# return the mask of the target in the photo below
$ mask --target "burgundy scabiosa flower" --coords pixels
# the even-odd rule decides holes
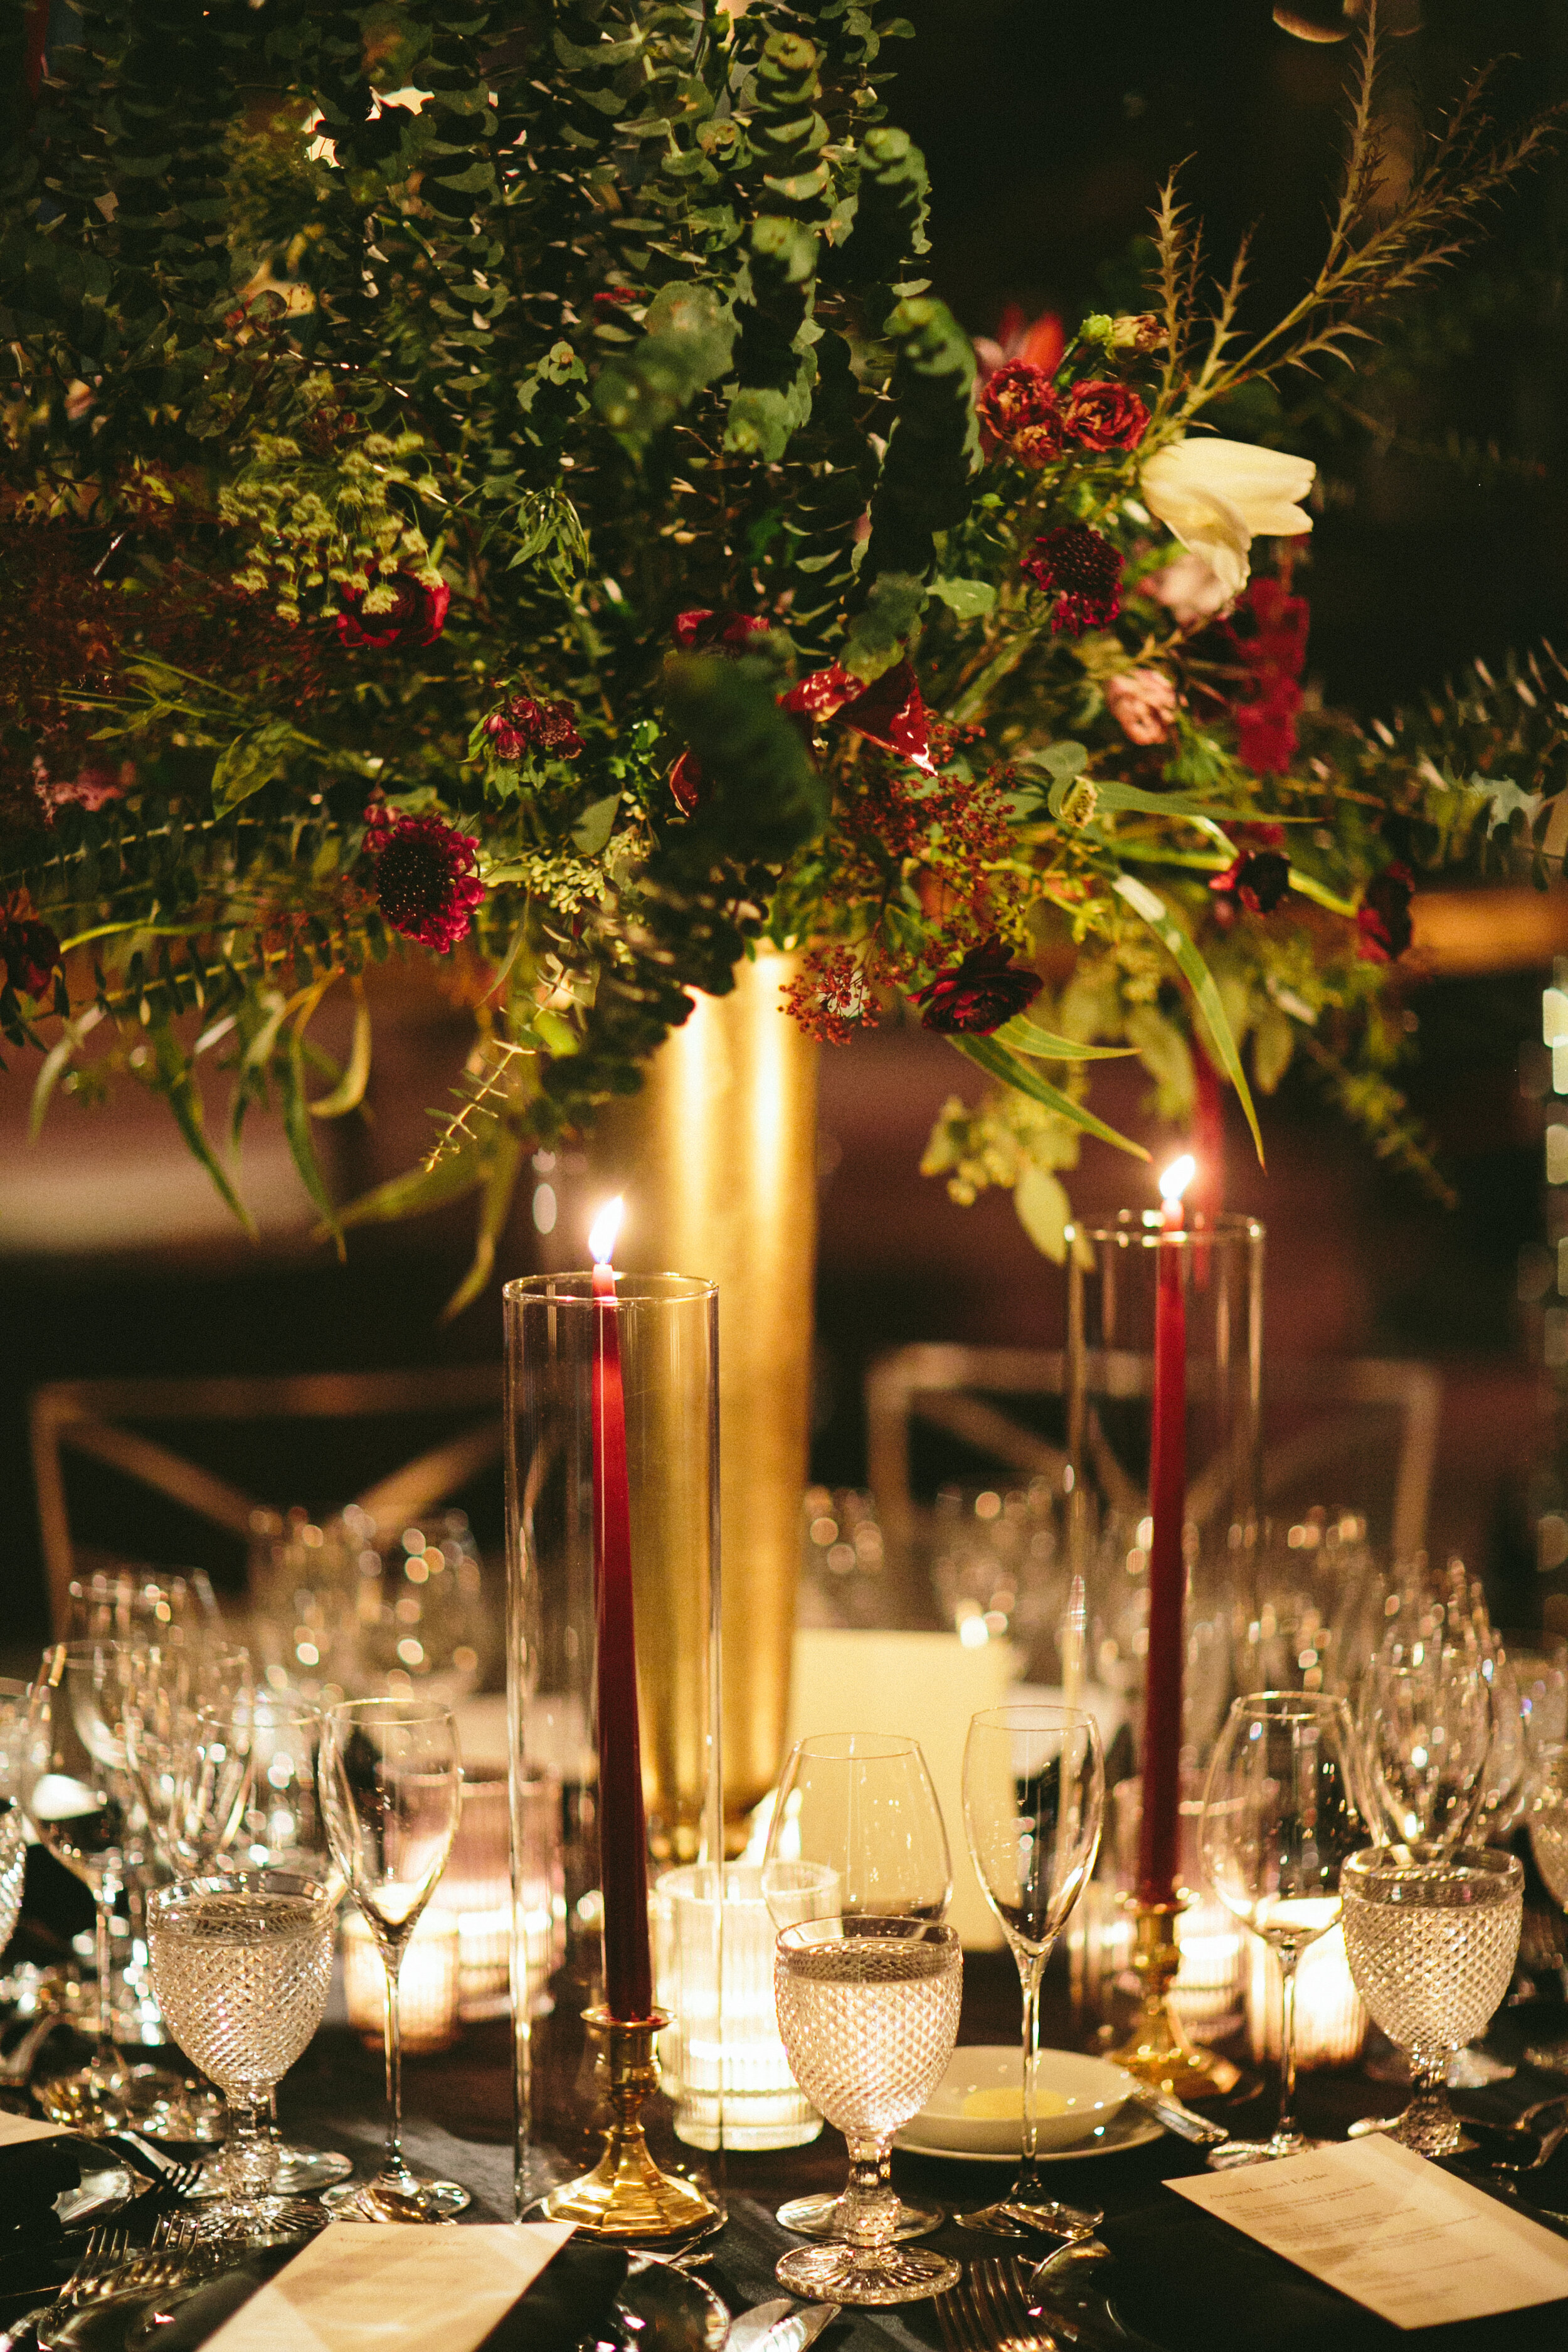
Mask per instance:
[[[1410,909],[1414,892],[1413,876],[1402,863],[1393,863],[1369,880],[1356,919],[1359,934],[1358,956],[1361,960],[1381,963],[1395,961],[1410,946],[1414,933]]]
[[[915,1002],[922,1005],[922,1026],[940,1034],[988,1034],[1027,1008],[1042,988],[1041,977],[1033,971],[1010,964],[1010,951],[995,938],[967,952],[957,965],[939,974],[934,981],[915,993]]]
[[[365,612],[364,601],[372,583],[339,590],[342,608],[334,624],[340,642],[350,650],[417,649],[432,644],[443,631],[451,593],[445,581],[430,582],[404,572],[384,576],[374,585],[391,588],[394,601],[389,609]]]
[[[536,751],[569,759],[577,758],[584,747],[575,727],[574,707],[565,701],[542,701],[525,695],[513,696],[481,723],[498,758],[511,762]]]
[[[1103,535],[1084,525],[1072,524],[1053,528],[1036,540],[1031,553],[1022,561],[1021,569],[1043,592],[1056,600],[1050,622],[1054,631],[1078,636],[1089,629],[1107,626],[1121,609],[1121,555]]]
[[[466,937],[471,929],[471,911],[486,894],[474,868],[475,840],[433,814],[395,817],[383,805],[374,804],[366,813],[365,849],[374,860],[372,888],[383,913],[395,930],[444,954]]]
[[[1095,379],[1077,382],[1067,394],[1062,414],[1067,437],[1085,449],[1096,452],[1131,449],[1140,443],[1149,424],[1149,412],[1140,396],[1118,381]]]
[[[1276,909],[1288,892],[1289,870],[1288,858],[1278,849],[1266,848],[1240,854],[1224,872],[1212,877],[1208,887],[1233,914],[1239,908],[1255,915],[1268,915]]]

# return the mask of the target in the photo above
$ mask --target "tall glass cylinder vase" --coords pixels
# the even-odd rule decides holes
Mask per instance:
[[[674,2106],[658,2083],[657,2037],[678,2031],[681,1985],[663,1969],[645,2021],[624,2016],[626,1939],[639,1941],[647,1906],[633,1864],[639,1858],[650,1889],[671,1869],[719,1861],[723,1850],[719,1659],[717,1288],[710,1282],[671,1275],[616,1276],[612,1305],[605,1269],[536,1276],[507,1286],[509,1593],[509,1682],[516,1869],[529,1844],[520,1810],[542,1780],[558,1788],[565,1953],[542,1988],[537,1949],[526,1932],[527,1888],[514,1889],[513,2006],[518,2092],[517,2198],[520,2210],[595,2173],[641,2168],[645,2202],[605,2221],[599,2234],[656,2243],[697,2234],[723,2214],[717,2164],[676,2137]],[[611,1324],[624,1408],[626,1523],[646,1852],[635,1858],[616,1823],[626,1818],[626,1759],[617,1769],[599,1735],[626,1719],[631,1684],[616,1664],[616,1629],[606,1626],[605,1463],[605,1346]],[[713,1952],[692,1955],[707,2000],[721,1978],[722,1906],[710,1906]],[[647,2161],[626,2152],[628,2100]],[[606,1914],[619,1940],[605,1985]]]
[[[1259,1523],[1264,1227],[1247,1216],[1194,1217],[1184,1228],[1152,1211],[1070,1229],[1067,1369],[1069,1555],[1086,1591],[1085,1702],[1099,1713],[1111,1784],[1142,1775],[1157,1811],[1142,1823],[1132,1958],[1142,1994],[1138,2025],[1118,2061],[1189,2097],[1229,2087],[1236,2070],[1192,2048],[1167,1998],[1180,1963],[1174,1923],[1193,1894],[1169,1867],[1177,1853],[1182,1780],[1205,1767],[1231,1699],[1233,1600],[1250,1590]],[[1153,1433],[1163,1415],[1164,1455],[1159,1508],[1181,1518],[1181,1556],[1170,1541],[1154,1563]],[[1169,1478],[1172,1430],[1184,1436],[1184,1506]]]

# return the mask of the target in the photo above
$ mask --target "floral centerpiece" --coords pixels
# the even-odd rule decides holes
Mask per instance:
[[[81,0],[76,45],[40,47],[42,11],[12,2],[16,101],[0,274],[8,348],[3,489],[0,1026],[44,1053],[37,1100],[126,1077],[157,1091],[239,1215],[229,1150],[208,1133],[208,1072],[227,1076],[231,1138],[271,1098],[329,1230],[478,1192],[480,1244],[463,1298],[483,1284],[523,1155],[583,1129],[758,939],[804,950],[792,1010],[831,1040],[902,1003],[984,1074],[985,1095],[948,1107],[927,1159],[960,1196],[1007,1182],[1038,1244],[1060,1254],[1069,1168],[1085,1136],[1133,1150],[1089,1106],[1096,1058],[1136,1053],[1173,1116],[1216,1082],[1254,1108],[1301,1051],[1384,1150],[1425,1164],[1392,1081],[1382,984],[1411,938],[1412,867],[1538,824],[1558,773],[1555,673],[1363,727],[1313,704],[1304,682],[1310,616],[1290,559],[1312,522],[1313,466],[1237,429],[1241,394],[1288,368],[1342,364],[1369,312],[1446,264],[1547,126],[1495,141],[1472,90],[1391,205],[1378,146],[1375,32],[1360,38],[1345,181],[1317,279],[1272,327],[1245,325],[1245,257],[1213,291],[1176,189],[1159,200],[1144,307],[974,345],[928,289],[925,167],[878,94],[889,45],[910,30],[868,0],[722,10],[657,0],[531,0],[190,11],[168,0]],[[460,1101],[423,1166],[346,1207],[330,1198],[312,1134],[363,1100],[372,1055],[364,971],[391,954],[433,959],[476,1021]],[[331,1067],[310,1025],[334,991],[354,999],[353,1050]]]

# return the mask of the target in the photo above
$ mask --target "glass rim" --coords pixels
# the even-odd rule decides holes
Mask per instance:
[[[285,1882],[289,1889],[313,1890],[322,1902],[334,1909],[342,1897],[332,1895],[331,1872],[319,1875],[283,1866],[263,1866],[259,1868],[226,1870],[211,1867],[178,1878],[148,1893],[146,1907],[150,1917],[155,1910],[173,1910],[184,1900],[208,1893],[244,1891],[256,1886],[267,1892]]]
[[[454,1709],[425,1703],[418,1713],[407,1712],[417,1703],[412,1694],[407,1699],[392,1693],[332,1702],[330,1706],[313,1710],[327,1726],[343,1717],[357,1722],[376,1720],[375,1710],[401,1710],[386,1718],[402,1727],[414,1728],[426,1723],[447,1723],[457,1733],[457,1718]]]
[[[1015,1731],[1052,1730],[1085,1724],[1098,1731],[1097,1720],[1089,1709],[1059,1702],[1004,1702],[977,1711],[971,1717],[971,1729],[977,1726]]]
[[[1163,1229],[1158,1210],[1135,1211],[1125,1209],[1116,1213],[1112,1221],[1071,1219],[1065,1229],[1066,1239],[1095,1243],[1114,1243],[1123,1247],[1182,1248],[1199,1244],[1210,1245],[1237,1242],[1261,1242],[1267,1237],[1264,1221],[1242,1212],[1222,1211],[1211,1218],[1195,1212],[1193,1222],[1173,1232]]]
[[[1401,1845],[1370,1845],[1347,1857],[1342,1866],[1342,1880],[1352,1872],[1359,1880],[1381,1876],[1396,1883],[1416,1881],[1426,1885],[1445,1876],[1488,1874],[1511,1888],[1523,1889],[1524,1869],[1518,1856],[1500,1847],[1462,1843],[1432,1861],[1420,1861]],[[1392,1858],[1402,1853],[1407,1858],[1401,1862]]]
[[[640,1306],[695,1303],[717,1298],[719,1286],[714,1279],[669,1272],[626,1272],[616,1269],[616,1303]],[[595,1269],[587,1268],[516,1277],[503,1285],[502,1300],[521,1305],[542,1304],[557,1307],[593,1307],[596,1302],[594,1289]]]
[[[1264,1690],[1237,1696],[1231,1701],[1227,1720],[1247,1711],[1256,1711],[1277,1722],[1316,1721],[1326,1713],[1350,1716],[1348,1700],[1341,1694],[1328,1691]]]
[[[775,1948],[805,1948],[816,1943],[854,1941],[864,1929],[896,1928],[900,1937],[865,1934],[864,1941],[919,1941],[963,1949],[958,1929],[948,1921],[919,1919],[900,1914],[836,1914],[792,1923],[777,1932]]]
[[[925,1762],[919,1741],[911,1735],[848,1731],[806,1735],[794,1743],[784,1771],[798,1758],[809,1758],[814,1761],[846,1764],[886,1760],[914,1756]]]

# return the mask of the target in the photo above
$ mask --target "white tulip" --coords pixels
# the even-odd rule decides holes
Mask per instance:
[[[1310,492],[1316,468],[1310,461],[1253,445],[1206,436],[1184,437],[1156,450],[1141,469],[1141,492],[1146,506],[1184,546],[1205,558],[1233,599],[1247,583],[1252,538],[1296,536],[1311,530],[1311,520],[1299,503]]]

